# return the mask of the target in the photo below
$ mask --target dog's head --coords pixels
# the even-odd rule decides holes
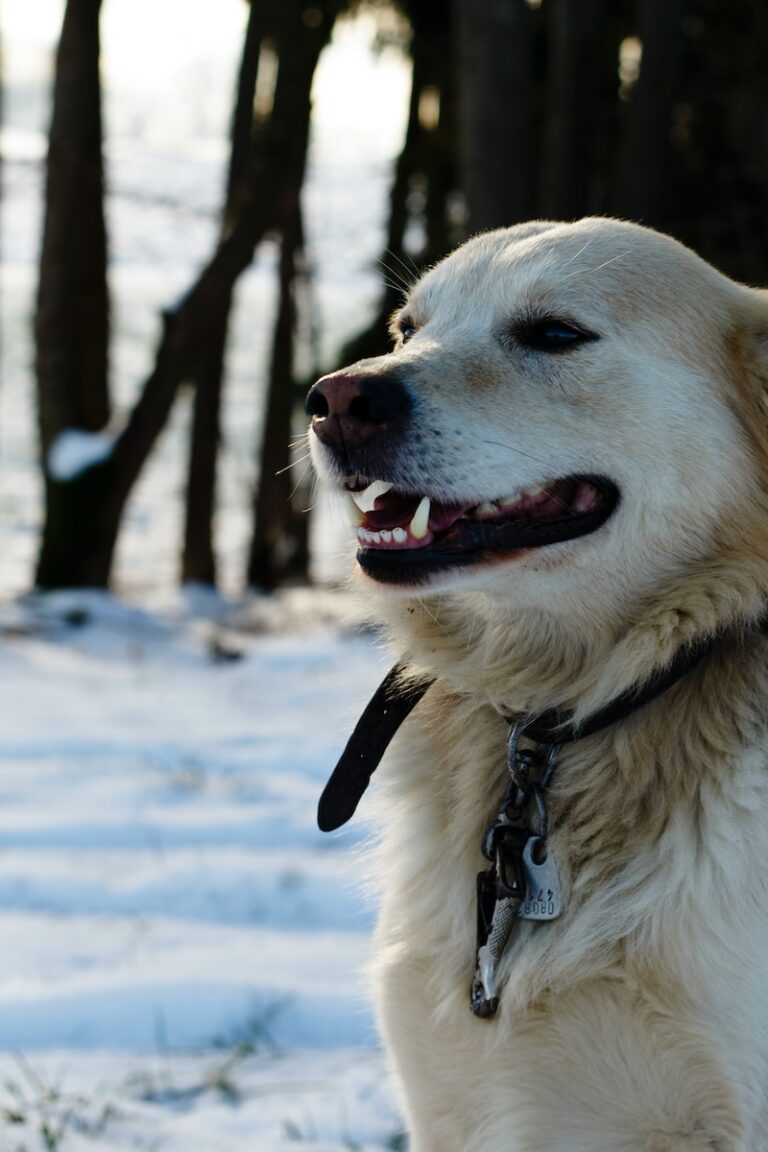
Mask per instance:
[[[307,401],[315,466],[347,499],[359,543],[357,564],[369,583],[411,594],[473,590],[523,609],[555,604],[565,613],[588,602],[604,610],[630,607],[653,587],[712,556],[724,539],[754,534],[756,509],[766,509],[763,387],[768,369],[768,305],[762,292],[733,283],[680,244],[648,229],[604,218],[570,224],[536,223],[478,235],[432,269],[414,286],[392,323],[394,351],[327,376],[312,387]]]

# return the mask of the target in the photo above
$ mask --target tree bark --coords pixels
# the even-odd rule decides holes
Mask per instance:
[[[233,294],[229,291],[223,294],[214,311],[210,339],[200,352],[194,375],[194,395],[186,493],[184,534],[181,562],[181,577],[184,582],[196,582],[214,586],[216,582],[216,561],[213,534],[216,498],[217,464],[221,438],[221,411],[226,349]],[[254,103],[260,49],[266,32],[265,5],[257,0],[251,0],[238,77],[230,134],[230,156],[220,234],[225,238],[236,225],[240,213],[251,198],[265,192],[254,187],[253,159]]]
[[[310,124],[312,83],[319,56],[330,37],[341,3],[331,1],[315,8],[315,19],[307,21],[303,0],[281,0],[282,21],[278,38],[279,66],[272,120],[278,199],[276,224],[281,233],[280,303],[274,337],[259,463],[260,476],[254,502],[254,524],[247,569],[248,586],[271,589],[291,576],[307,576],[306,523],[298,523],[290,502],[291,481],[285,470],[277,478],[274,473],[288,466],[292,416],[295,406],[296,390],[292,370],[296,313],[295,294],[296,257],[303,244],[300,199],[304,179]]]
[[[532,13],[525,0],[455,0],[459,86],[459,123],[462,182],[468,207],[470,231],[496,228],[531,218],[535,201],[534,146],[533,134],[536,113],[534,80],[532,73]]]
[[[679,237],[728,275],[755,285],[768,282],[768,219],[765,208],[768,197],[768,74],[764,54],[768,41],[768,11],[763,0],[734,0],[726,6],[716,0],[686,0],[681,39],[680,76],[670,118],[670,139],[657,225]]]
[[[147,379],[108,460],[65,482],[54,479],[46,469],[46,519],[35,581],[41,587],[107,586],[120,519],[125,502],[169,415],[180,383],[193,377],[200,352],[211,338],[217,307],[251,261],[255,245],[264,234],[270,219],[265,204],[251,202],[243,211],[236,227],[219,245],[215,253],[187,294],[163,315],[163,330],[152,371]]]
[[[228,289],[216,303],[214,313],[216,317],[209,341],[201,348],[196,368],[185,508],[184,538],[182,553],[182,581],[216,585],[216,562],[213,536],[216,495],[217,461],[221,442],[221,405],[226,347],[233,293]]]
[[[615,209],[618,215],[653,226],[658,220],[665,168],[669,150],[671,129],[671,112],[677,86],[683,0],[643,0],[641,8],[640,37],[642,44],[642,56],[638,81],[628,111],[621,151],[620,175]]]
[[[266,408],[259,452],[260,476],[254,503],[254,525],[247,570],[248,586],[269,591],[292,576],[305,576],[308,559],[306,555],[306,517],[297,521],[291,498],[296,481],[290,468],[290,434],[294,403],[293,380],[294,342],[297,314],[295,291],[296,267],[301,241],[301,226],[298,217],[290,229],[286,228],[282,236],[279,275],[279,303],[272,350]]]
[[[411,0],[404,7],[412,26],[412,73],[407,124],[404,142],[396,163],[390,194],[386,245],[380,262],[385,272],[385,284],[376,314],[367,328],[347,343],[339,354],[339,361],[346,363],[383,354],[391,347],[386,321],[401,302],[409,285],[417,278],[421,269],[441,258],[463,237],[461,228],[450,219],[449,200],[457,189],[456,132],[455,37],[451,19],[446,20],[446,12],[441,0]],[[405,250],[406,233],[411,220],[409,199],[413,183],[420,178],[426,184],[426,202],[424,212],[425,243],[423,251],[412,256]],[[440,120],[436,129],[428,131],[421,125],[419,113],[422,96],[428,87],[437,91],[440,103]]]
[[[107,423],[110,413],[108,379],[109,306],[106,270],[107,244],[103,202],[104,183],[99,66],[99,0],[67,0],[57,55],[47,162],[46,203],[35,321],[38,422],[43,458],[58,434],[69,427],[97,431]]]
[[[604,23],[603,0],[548,0],[545,10],[549,25],[550,50],[549,90],[546,106],[544,155],[539,211],[542,216],[554,219],[575,219],[590,212],[590,184],[594,163],[595,139],[599,124],[596,105],[601,31]],[[618,54],[617,50],[614,54],[614,76]]]
[[[63,287],[61,249],[71,259],[78,257],[65,245],[69,230],[88,229],[82,218],[82,202],[90,204],[94,233],[103,217],[100,183],[94,177],[96,154],[101,155],[101,119],[93,113],[94,85],[98,87],[98,0],[69,0],[57,65],[44,246],[39,293],[41,300],[37,330],[39,357],[40,432],[46,492],[46,517],[35,579],[39,587],[107,586],[122,513],[128,496],[169,415],[180,383],[195,379],[202,356],[221,334],[221,310],[238,277],[251,261],[255,247],[275,220],[280,189],[267,178],[284,145],[279,132],[268,136],[249,196],[240,208],[238,218],[185,296],[163,315],[163,329],[153,367],[108,459],[67,480],[54,478],[47,467],[48,449],[59,432],[70,427],[91,430],[101,428],[108,398],[105,353],[102,357],[103,377],[84,373],[76,378],[67,352],[82,335],[84,361],[91,365],[96,356],[86,347],[90,338],[87,306],[73,312],[73,301]],[[77,162],[59,164],[56,145],[59,135],[74,131]],[[87,103],[72,75],[73,68],[90,82]],[[99,309],[95,304],[96,347],[107,348],[99,338]],[[86,402],[93,404],[92,389],[103,402],[96,415]],[[81,178],[88,184],[82,198],[79,194]],[[79,380],[88,380],[89,388],[78,388]]]

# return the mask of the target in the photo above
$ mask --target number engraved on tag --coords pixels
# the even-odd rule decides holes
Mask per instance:
[[[535,856],[541,838],[534,836],[529,838],[524,847],[522,857],[524,874],[526,885],[526,896],[517,915],[522,919],[538,921],[552,920],[560,915],[562,908],[560,881],[554,856],[549,850],[543,862],[537,863]]]

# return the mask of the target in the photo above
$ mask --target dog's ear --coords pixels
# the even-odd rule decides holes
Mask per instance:
[[[742,307],[726,340],[726,374],[731,390],[731,404],[759,457],[768,469],[768,290],[745,290]]]
[[[737,325],[744,347],[744,351],[750,370],[755,376],[755,383],[768,387],[768,289],[755,289],[743,288],[737,319]]]

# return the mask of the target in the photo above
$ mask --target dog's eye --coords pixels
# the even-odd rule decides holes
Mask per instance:
[[[398,323],[398,330],[400,335],[401,343],[405,344],[416,332],[416,328],[410,319],[404,316]]]
[[[582,343],[598,339],[597,335],[578,327],[572,323],[554,318],[545,318],[538,320],[520,323],[513,330],[513,337],[517,343],[530,350],[546,352],[561,352],[566,351]]]

